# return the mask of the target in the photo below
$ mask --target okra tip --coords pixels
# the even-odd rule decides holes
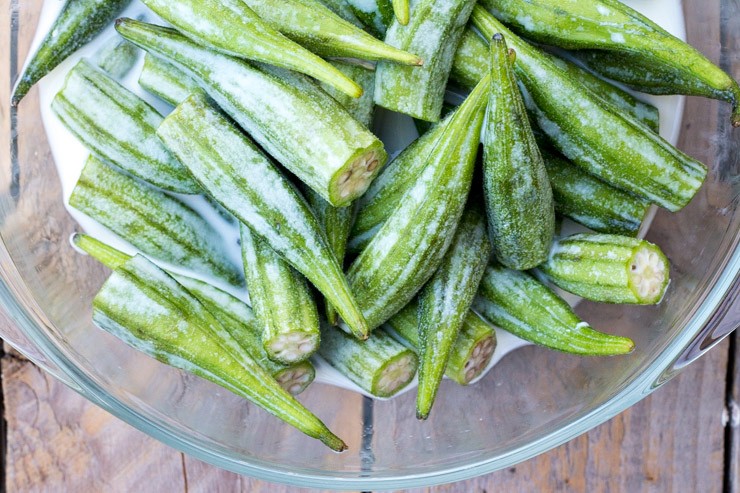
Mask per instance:
[[[739,96],[737,101],[733,103],[733,111],[731,119],[732,126],[736,128],[740,127],[740,96]]]
[[[332,433],[328,432],[320,437],[319,438],[323,443],[336,452],[342,452],[348,449],[348,447],[344,441]]]

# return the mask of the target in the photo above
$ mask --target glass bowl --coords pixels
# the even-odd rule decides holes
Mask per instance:
[[[214,385],[165,366],[134,351],[91,324],[90,301],[107,275],[105,269],[71,249],[67,238],[78,228],[62,206],[61,189],[40,120],[38,94],[34,90],[17,111],[7,107],[7,93],[3,96],[2,113],[10,115],[9,154],[0,171],[0,298],[5,313],[14,323],[3,326],[2,337],[35,362],[98,405],[159,440],[219,467],[266,480],[311,487],[363,490],[412,487],[461,480],[513,465],[558,445],[602,423],[649,394],[727,335],[740,323],[738,272],[740,268],[738,197],[740,193],[740,131],[729,128],[729,105],[688,98],[678,147],[710,166],[709,180],[692,203],[678,214],[659,212],[647,237],[662,247],[673,264],[673,281],[666,299],[658,307],[630,308],[582,303],[577,310],[597,328],[634,338],[638,349],[628,357],[588,360],[528,346],[507,356],[483,381],[467,389],[445,380],[430,420],[420,423],[415,417],[413,391],[391,401],[375,402],[348,391],[317,384],[299,398],[347,442],[350,450],[337,455],[239,398]],[[740,4],[735,0],[685,0],[688,41],[740,78]],[[26,52],[42,1],[12,2],[11,35],[9,72],[13,78]]]

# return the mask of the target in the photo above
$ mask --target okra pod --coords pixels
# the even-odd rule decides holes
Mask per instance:
[[[203,48],[172,30],[131,20],[122,20],[117,25],[118,30],[128,39],[152,54],[165,59],[188,74],[243,128],[271,155],[306,184],[335,206],[345,206],[362,194],[385,163],[387,155],[381,142],[342,108],[338,103],[308,80],[296,74],[290,82],[255,68],[244,62]]]
[[[480,136],[490,78],[486,76],[453,115],[429,156],[427,165],[412,188],[403,197],[401,202],[365,249],[349,268],[348,279],[370,328],[378,327],[409,302],[429,279],[440,264],[452,240],[468,196],[480,140]]]
[[[52,109],[68,129],[88,148],[100,158],[151,184],[169,191],[189,194],[198,193],[200,189],[183,166],[172,156],[156,137],[155,132],[163,117],[144,101],[85,60],[81,60],[68,74],[63,88],[52,101]]]
[[[321,0],[321,3],[341,18],[359,28],[365,29],[365,26],[362,22],[356,15],[352,7],[344,0]]]
[[[174,279],[145,258],[138,255],[115,270],[93,300],[93,320],[96,325],[118,337],[129,345],[162,362],[209,380],[247,399],[311,437],[318,439],[334,450],[346,450],[344,442],[332,433],[321,421],[281,387],[239,344],[203,305]]]
[[[375,71],[353,64],[340,61],[331,61],[330,63],[343,73],[357,82],[363,89],[363,95],[358,98],[352,98],[322,83],[323,90],[334,98],[344,109],[358,121],[368,128],[372,125],[375,109],[375,104],[373,99],[375,86]]]
[[[92,39],[101,31],[129,4],[131,0],[67,0],[59,16],[33,56],[27,63],[23,71],[14,86],[11,100],[13,105],[17,105],[34,85],[78,49]]]
[[[384,38],[386,34],[387,28],[393,20],[395,15],[392,4],[392,0],[345,0],[356,16],[372,34],[379,38]]]
[[[324,60],[283,35],[251,9],[246,0],[180,0],[176,2],[169,0],[141,0],[152,10],[194,41],[225,54],[249,60],[261,62],[296,71],[313,77],[338,89],[353,97],[360,97],[363,91],[359,86]]]
[[[94,59],[95,64],[114,78],[121,79],[131,70],[138,60],[139,52],[138,48],[119,36],[115,35],[104,43],[102,47],[96,52]]]
[[[578,317],[567,303],[544,285],[526,273],[512,270],[496,264],[490,264],[486,270],[474,306],[475,311],[485,319],[520,338],[545,347],[569,353],[587,356],[601,356],[627,354],[634,349],[634,343],[628,338],[610,335],[596,331]]]
[[[504,265],[515,270],[528,270],[547,260],[555,230],[555,211],[552,191],[546,169],[531,127],[513,68],[515,52],[509,50],[503,36],[498,34],[491,39],[491,82],[486,124],[483,134],[483,184],[489,230],[496,257]]]
[[[150,54],[146,54],[143,67],[138,82],[140,86],[150,93],[165,101],[173,106],[176,106],[186,99],[191,93],[199,89],[197,83],[179,69],[167,62]]]
[[[588,2],[572,0],[483,0],[480,4],[526,37],[542,43],[577,50],[599,50],[599,58],[617,69],[605,70],[606,76],[632,84],[640,90],[657,94],[683,94],[706,97],[727,101],[733,105],[732,124],[740,127],[740,88],[735,80],[694,48],[669,33],[648,18],[618,0],[599,0]],[[598,69],[602,65],[598,63],[593,66]]]
[[[404,26],[408,25],[410,18],[410,0],[392,0],[392,4],[395,16],[399,23]]]
[[[423,67],[411,67],[383,62],[378,63],[376,80],[375,103],[391,110],[410,115],[418,119],[435,122],[440,119],[445,90],[452,65],[454,55],[475,1],[471,0],[446,0],[442,2],[435,0],[414,0],[411,4],[411,20],[406,27],[395,19],[386,33],[386,42],[401,49],[416,53],[425,61]]]
[[[355,334],[362,338],[367,337],[368,327],[349,288],[343,273],[316,218],[305,201],[265,155],[219,112],[210,106],[203,95],[196,93],[179,105],[165,120],[158,130],[159,137],[187,167],[207,192],[226,209],[265,240],[297,270],[305,276],[326,296]]]
[[[156,259],[206,275],[222,279],[231,285],[244,285],[241,270],[232,264],[218,232],[202,217],[195,211],[175,198],[140,182],[111,168],[91,155],[69,199],[69,205],[95,220],[144,253]]]
[[[226,329],[230,334],[255,360],[258,364],[272,375],[284,389],[295,395],[301,393],[315,379],[315,370],[312,364],[307,361],[292,365],[286,365],[270,360],[261,344],[260,337],[260,328],[250,307],[230,294],[205,282],[189,277],[168,272],[172,277],[202,303],[205,307]],[[72,236],[73,244],[112,270],[118,269],[132,257],[87,235],[77,233]]]
[[[601,234],[577,234],[557,241],[553,246],[549,260],[538,268],[548,280],[565,290],[591,300],[610,303],[637,304],[643,305],[656,304],[663,298],[669,282],[670,263],[658,247],[646,241],[624,236]]]
[[[419,301],[419,384],[417,396],[417,418],[427,419],[432,407],[455,342],[471,305],[474,299],[493,248],[486,229],[486,220],[483,212],[472,207],[464,212],[452,243],[437,271],[421,291],[418,297]]]
[[[537,122],[559,151],[579,166],[610,184],[647,199],[672,211],[677,211],[686,205],[697,192],[706,177],[707,170],[704,165],[683,153],[631,116],[612,112],[612,107],[588,91],[584,91],[576,80],[536,49],[521,40],[481,7],[475,6],[472,16],[475,26],[488,38],[499,32],[505,35],[510,47],[517,51],[516,72],[525,87],[525,101],[529,110],[536,114]]]
[[[496,348],[497,340],[494,328],[473,311],[468,311],[450,352],[444,375],[461,385],[468,385],[480,376],[490,363]],[[399,339],[403,343],[408,345],[415,351],[419,353],[418,304],[415,300],[391,318],[386,324]]]
[[[289,364],[305,360],[313,354],[318,347],[320,338],[318,313],[314,299],[305,278],[276,253],[266,241],[255,234],[247,226],[241,225],[241,240],[246,282],[252,304],[257,318],[262,328],[262,342],[265,350],[271,359],[283,363]]]
[[[315,53],[327,57],[348,57],[369,60],[385,60],[408,65],[421,65],[423,60],[416,55],[396,48],[379,40],[366,32],[341,18],[317,0],[282,0],[278,6],[272,0],[241,0],[276,30]]]
[[[322,343],[318,352],[328,363],[371,395],[383,398],[391,397],[409,384],[415,375],[418,363],[415,353],[395,340],[382,330],[376,330],[368,341],[361,342],[334,327],[323,325],[321,332]]]

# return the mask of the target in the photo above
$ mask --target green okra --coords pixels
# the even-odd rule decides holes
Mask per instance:
[[[557,149],[577,165],[608,183],[649,200],[672,211],[680,210],[692,199],[706,178],[707,170],[705,166],[677,149],[636,119],[613,111],[611,106],[590,92],[582,90],[582,86],[549,58],[517,37],[480,6],[476,6],[471,17],[476,27],[488,38],[497,33],[504,33],[508,43],[517,53],[515,69],[518,77],[525,87],[525,101],[529,110],[534,112],[539,126],[550,138]]]
[[[554,152],[541,147],[542,155],[551,184],[557,212],[597,232],[633,236],[637,235],[650,206],[648,202],[609,185],[582,170]]]
[[[361,97],[362,89],[356,84],[317,55],[309,51],[280,33],[257,13],[251,9],[246,0],[182,0],[175,2],[168,0],[142,0],[144,4],[187,36],[200,44],[225,54],[249,60],[261,62],[306,74],[332,86],[353,97]]]
[[[278,6],[272,0],[241,0],[266,22],[289,38],[322,56],[331,57],[349,57],[370,60],[384,60],[411,65],[421,65],[423,60],[416,55],[396,48],[381,41],[335,14],[318,0],[282,0]]]
[[[104,43],[102,47],[96,52],[94,59],[95,64],[114,78],[119,79],[123,78],[131,70],[138,60],[139,52],[138,48],[122,38],[118,35],[114,35]]]
[[[254,312],[261,326],[262,342],[264,349],[272,360],[289,364],[305,360],[317,350],[320,338],[318,313],[314,299],[305,278],[276,253],[268,243],[242,224],[241,229],[241,242],[246,282]]]
[[[176,67],[169,63],[148,53],[145,55],[144,64],[138,82],[140,86],[150,93],[165,101],[173,106],[176,106],[183,101],[193,92],[199,90],[197,83]]]
[[[358,341],[336,328],[324,325],[321,330],[322,342],[318,352],[330,365],[371,395],[382,398],[390,398],[409,384],[415,375],[418,363],[415,353],[394,339],[381,329],[374,332],[371,338],[363,342]]]
[[[244,284],[241,269],[231,263],[219,234],[205,219],[192,209],[175,198],[115,170],[91,155],[69,199],[70,205],[100,223],[147,255],[178,267],[186,268],[202,274],[222,279],[228,283],[236,286]]]
[[[183,166],[172,156],[156,137],[155,132],[163,117],[144,101],[85,60],[81,60],[68,74],[64,86],[51,103],[52,109],[68,129],[88,148],[98,157],[147,182],[166,190],[189,194],[198,193],[200,189]]]
[[[371,70],[351,63],[333,60],[330,63],[343,73],[357,82],[363,89],[363,95],[359,98],[352,98],[322,83],[323,90],[338,102],[358,121],[368,128],[372,125],[375,109],[374,97],[375,81],[375,70]]]
[[[444,375],[461,385],[468,385],[474,380],[481,376],[490,363],[497,345],[497,338],[494,328],[473,311],[468,311],[450,352]],[[393,331],[393,335],[398,337],[401,342],[410,346],[415,351],[419,353],[418,304],[415,300],[391,318],[386,324]]]
[[[610,303],[633,304],[657,304],[662,299],[669,284],[670,263],[658,247],[646,241],[624,236],[603,234],[577,234],[557,241],[553,246],[549,259],[539,269],[549,281],[565,290],[591,300]]]
[[[307,435],[320,440],[329,447],[338,451],[347,449],[345,443],[336,436],[316,417],[280,386],[240,345],[204,306],[179,283],[144,257],[137,255],[116,269],[93,300],[93,320],[96,325],[118,337],[129,345],[162,362],[209,380],[254,403]]]
[[[16,81],[11,98],[12,104],[17,105],[34,85],[78,49],[92,39],[101,31],[129,4],[131,0],[67,0],[59,16],[55,21],[51,29]]]
[[[601,356],[627,354],[634,349],[634,342],[627,338],[605,334],[593,329],[576,315],[568,304],[547,287],[526,273],[512,270],[496,264],[490,264],[486,270],[473,307],[483,318],[520,338],[541,346],[569,353],[587,356]]]
[[[539,265],[547,259],[555,232],[555,211],[552,190],[545,166],[529,122],[513,67],[515,52],[509,50],[503,36],[498,34],[491,39],[491,82],[485,129],[483,133],[483,184],[489,230],[496,257],[504,265],[515,270],[527,270]]]
[[[394,19],[395,14],[393,9],[392,0],[345,0],[353,11],[355,15],[365,26],[374,35],[379,38],[384,38],[388,27]]]
[[[313,191],[308,189],[306,193],[306,197],[308,202],[325,232],[330,246],[336,257],[340,265],[343,265],[345,257],[348,238],[352,227],[355,213],[355,207],[351,206],[340,208],[334,207]],[[336,325],[339,323],[338,314],[330,302],[326,301],[325,311],[327,319],[331,325]]]
[[[257,234],[269,242],[270,246],[311,282],[335,307],[355,335],[361,338],[367,337],[368,327],[349,288],[341,268],[316,218],[305,201],[269,159],[238,129],[208,103],[203,95],[196,93],[179,105],[164,121],[157,133],[170,150],[183,162],[209,195]]]
[[[352,7],[344,0],[320,0],[323,5],[341,18],[357,27],[364,29],[365,26],[356,15]]]
[[[598,50],[598,60],[605,60],[604,64],[597,62],[592,68],[612,67],[604,71],[606,76],[632,84],[640,90],[657,94],[683,94],[706,97],[727,101],[733,105],[732,124],[740,127],[740,88],[735,80],[694,48],[669,33],[646,17],[618,0],[599,0],[588,2],[573,0],[483,0],[480,4],[526,37],[542,43],[577,50]]]
[[[382,142],[352,117],[334,100],[309,80],[295,73],[290,80],[266,72],[237,59],[220,54],[199,46],[173,30],[130,20],[118,21],[117,29],[128,39],[152,54],[165,59],[192,77],[208,94],[227,113],[274,158],[333,205],[346,206],[363,193],[388,159]]]
[[[461,328],[474,299],[492,251],[492,245],[488,237],[485,214],[475,208],[468,208],[463,214],[451,245],[438,269],[418,295],[419,305],[418,323],[419,341],[419,383],[417,397],[417,418],[427,419],[432,407],[449,359]]]
[[[295,395],[301,393],[315,379],[315,369],[311,363],[307,361],[292,365],[286,365],[272,361],[267,355],[261,343],[260,334],[261,330],[250,307],[230,294],[205,282],[189,277],[168,272],[173,278],[201,302],[205,307],[226,329],[230,334],[255,360],[258,364],[272,375],[284,389]],[[73,244],[112,270],[119,268],[132,257],[87,235],[77,233],[72,236]]]
[[[429,156],[427,165],[412,188],[404,195],[400,203],[372,240],[350,267],[347,278],[370,328],[378,327],[409,302],[430,278],[441,262],[452,240],[468,196],[480,140],[480,136],[490,78],[486,76],[453,115]]]
[[[474,0],[414,0],[411,4],[411,21],[406,27],[396,20],[391,25],[386,34],[386,42],[401,49],[417,53],[424,61],[423,67],[412,67],[380,62],[377,68],[375,99],[376,104],[392,110],[410,115],[418,119],[435,122],[440,119],[444,95],[455,52],[475,2]]]
[[[410,0],[392,0],[392,4],[395,16],[399,23],[404,26],[408,25],[410,18]]]

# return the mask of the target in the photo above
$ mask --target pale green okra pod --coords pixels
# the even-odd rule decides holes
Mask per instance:
[[[195,91],[199,90],[197,83],[180,70],[171,64],[159,58],[147,53],[145,57],[144,64],[138,82],[140,86],[150,93],[165,101],[173,106],[177,106]]]
[[[358,121],[368,128],[371,127],[375,111],[374,95],[376,71],[372,70],[357,65],[341,61],[332,60],[330,63],[343,73],[358,83],[363,89],[363,95],[358,98],[352,98],[322,83],[323,90],[331,96],[339,103]]]
[[[118,35],[114,35],[113,37],[109,38],[97,52],[94,57],[95,64],[112,77],[117,79],[121,79],[131,70],[138,60],[139,54],[139,49]]]

